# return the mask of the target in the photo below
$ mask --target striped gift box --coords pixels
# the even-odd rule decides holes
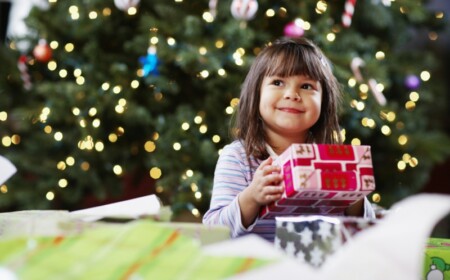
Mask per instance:
[[[260,219],[273,219],[277,216],[289,216],[310,214],[323,215],[342,215],[347,207],[361,199],[375,190],[375,183],[370,146],[362,145],[357,146],[351,145],[307,144],[293,144],[275,160],[274,164],[281,165],[284,178],[283,183],[285,191],[281,199],[262,208],[260,212]]]

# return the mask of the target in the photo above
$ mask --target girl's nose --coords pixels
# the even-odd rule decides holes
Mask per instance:
[[[301,96],[297,90],[289,89],[287,90],[286,91],[284,97],[286,99],[291,99],[295,101],[300,101],[302,99]]]

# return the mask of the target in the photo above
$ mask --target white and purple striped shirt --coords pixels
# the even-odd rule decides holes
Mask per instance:
[[[205,214],[203,218],[203,223],[211,225],[224,225],[230,228],[232,238],[238,237],[250,233],[254,233],[270,241],[274,240],[276,225],[274,219],[256,219],[254,223],[247,228],[242,225],[240,208],[238,202],[238,196],[252,181],[255,171],[262,161],[250,156],[251,166],[248,160],[244,147],[240,141],[236,140],[223,148],[217,163],[215,170],[213,187],[210,208]],[[365,206],[364,217],[376,217],[368,200],[365,198]]]

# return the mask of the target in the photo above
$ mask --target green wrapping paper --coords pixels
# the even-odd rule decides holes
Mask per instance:
[[[434,238],[429,238],[427,244],[425,251],[424,270],[424,280],[450,280],[450,239]]]
[[[0,240],[0,266],[9,270],[16,275],[18,279],[224,279],[269,263],[273,261],[251,258],[210,256],[202,253],[200,242],[182,233],[178,230],[158,223],[146,220],[139,220],[123,224],[103,224],[93,228],[84,229],[80,234],[54,236],[9,238]],[[210,229],[213,235],[214,229]]]

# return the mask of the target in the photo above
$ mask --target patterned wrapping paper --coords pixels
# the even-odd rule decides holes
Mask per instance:
[[[282,167],[285,191],[281,199],[262,208],[260,214],[261,219],[273,219],[278,216],[293,216],[303,214],[330,215],[343,215],[346,208],[375,190],[375,183],[370,146],[366,146],[315,144],[293,144],[273,162]]]
[[[438,238],[429,238],[425,249],[424,272],[423,279],[428,280],[450,280],[450,239]]]
[[[102,223],[96,227],[87,229],[78,234],[66,235],[25,237],[0,239],[0,275],[11,274],[10,279],[75,279],[79,280],[104,279],[209,279],[227,279],[245,272],[277,262],[277,258],[269,259],[262,259],[250,257],[218,256],[213,256],[203,253],[201,244],[197,240],[186,235],[181,227],[172,228],[166,224],[145,220],[138,220],[126,223]],[[212,235],[216,234],[215,228],[211,227],[205,229]],[[204,225],[196,224],[200,228]]]
[[[320,267],[330,255],[334,253],[343,243],[343,237],[341,233],[341,224],[339,219],[330,217],[320,216],[301,216],[297,217],[276,217],[276,226],[275,247],[284,251],[287,255],[298,259],[302,262],[308,263],[315,267]]]
[[[343,238],[344,243],[350,240],[357,234],[360,232],[377,224],[379,220],[377,219],[371,219],[359,217],[337,217],[341,223],[341,227],[340,227]]]
[[[72,234],[77,234],[89,228],[95,227],[96,225],[92,223],[88,223],[77,219],[70,215],[68,211],[62,210],[23,210],[25,211],[20,211],[0,213],[0,239],[6,239],[22,237],[47,236],[67,235]]]
[[[355,217],[332,217],[326,216],[312,215],[310,216],[284,217],[276,217],[276,224],[275,247],[284,251],[287,255],[308,263],[315,267],[319,267],[326,261],[329,256],[335,252],[345,243],[349,241],[360,232],[376,224],[378,220]]]

